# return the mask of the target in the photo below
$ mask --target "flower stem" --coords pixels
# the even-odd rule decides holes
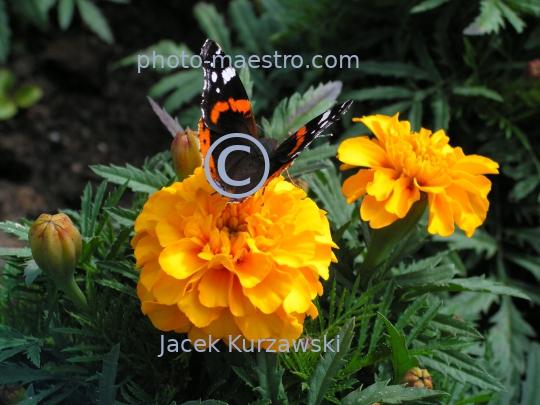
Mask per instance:
[[[76,283],[73,276],[72,276],[64,280],[56,280],[56,283],[59,289],[64,292],[69,299],[82,311],[89,312],[89,309],[86,298]]]
[[[421,193],[421,199],[414,203],[405,217],[396,221],[390,225],[383,228],[373,230],[367,252],[359,271],[359,277],[361,277],[361,282],[363,286],[367,286],[371,278],[377,270],[377,267],[387,259],[397,244],[403,240],[413,231],[424,212],[427,205],[427,197],[425,193]]]

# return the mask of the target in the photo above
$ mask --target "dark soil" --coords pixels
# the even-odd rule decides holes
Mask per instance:
[[[199,49],[205,38],[193,16],[192,8],[196,1],[167,0],[163,1],[133,0],[131,6],[102,2],[98,3],[113,30],[116,41],[111,47],[101,41],[77,18],[65,33],[57,28],[56,9],[51,15],[50,31],[44,33],[13,20],[12,54],[6,66],[16,75],[19,84],[37,84],[44,90],[44,97],[37,105],[19,112],[17,116],[7,121],[0,121],[0,221],[13,220],[22,217],[33,219],[42,213],[55,213],[61,208],[79,209],[83,189],[90,180],[94,186],[102,180],[89,169],[89,165],[104,164],[124,165],[128,163],[137,166],[141,165],[146,157],[169,148],[172,137],[153,113],[146,97],[149,88],[159,80],[160,76],[149,71],[138,74],[135,66],[112,71],[111,66],[122,58],[166,38],[185,43],[193,50]],[[17,241],[0,232],[0,246],[17,245]]]

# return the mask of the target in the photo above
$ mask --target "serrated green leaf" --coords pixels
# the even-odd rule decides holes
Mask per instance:
[[[436,8],[440,6],[445,3],[449,2],[451,0],[426,0],[411,9],[410,14],[419,13]]]
[[[252,390],[256,392],[264,399],[272,400],[272,404],[280,403],[280,398],[286,398],[286,396],[282,381],[282,377],[285,370],[283,369],[279,370],[278,364],[279,354],[263,351],[257,352],[257,365],[254,370],[257,376],[259,386]]]
[[[246,0],[234,0],[229,5],[229,14],[235,27],[239,34],[239,38],[245,46],[245,49],[254,55],[260,55],[264,53],[259,45],[258,37],[261,27],[261,23],[255,14],[251,3]]]
[[[23,384],[27,384],[31,382],[38,381],[49,380],[55,378],[53,375],[41,369],[38,370],[32,369],[28,366],[22,363],[18,364],[7,362],[0,363],[0,384],[11,383],[17,382]]]
[[[388,386],[388,381],[375,383],[363,390],[361,388],[349,394],[341,400],[341,405],[371,405],[375,403],[395,404],[399,404],[403,402],[413,401],[438,396],[449,395],[447,392],[417,388],[407,388],[397,385]]]
[[[95,282],[106,287],[122,292],[131,296],[134,298],[138,298],[136,292],[133,288],[120,283],[116,280],[96,279]]]
[[[217,42],[223,49],[226,54],[230,54],[232,49],[230,39],[230,34],[224,19],[222,15],[218,13],[214,5],[203,2],[198,2],[193,9],[193,14],[198,21],[201,29],[205,33],[207,38],[210,38]]]
[[[113,219],[121,225],[126,226],[133,226],[134,222],[137,217],[138,213],[135,211],[127,209],[120,207],[111,207],[109,208],[105,208],[105,210],[109,215]]]
[[[125,168],[113,165],[108,166],[96,165],[90,167],[94,172],[109,181],[116,184],[123,184],[129,180],[128,184],[128,188],[135,192],[142,192],[151,194],[160,189],[167,184],[168,180],[162,173],[156,172],[151,172],[147,170],[141,170],[127,164]]]
[[[519,405],[535,405],[540,397],[540,386],[538,383],[540,380],[540,344],[533,342],[528,350],[527,363],[527,370],[525,375],[525,379],[522,383],[522,397]]]
[[[481,368],[476,361],[465,354],[452,350],[443,352],[447,355],[443,358],[436,355],[429,357],[419,355],[422,366],[426,368],[435,370],[446,376],[450,377],[463,384],[469,384],[478,387],[482,389],[493,390],[498,392],[505,391],[505,387],[496,379]],[[447,356],[450,352],[453,356]]]
[[[490,259],[497,251],[498,247],[495,238],[480,229],[477,229],[472,237],[467,237],[463,231],[459,229],[457,229],[451,236],[444,237],[436,235],[431,239],[436,242],[446,242],[451,249],[456,250],[465,250],[474,249],[479,254],[486,252],[486,259]]]
[[[388,339],[393,352],[390,357],[394,371],[394,380],[396,383],[400,381],[402,377],[410,368],[418,366],[418,360],[410,355],[406,345],[404,335],[400,334],[395,328],[382,314],[378,313],[378,315],[383,321],[388,332]]]
[[[199,92],[200,93],[202,87],[203,77],[199,69],[194,69],[192,70],[183,70],[164,77],[149,90],[149,96],[153,98],[160,97],[174,89],[178,89],[189,88],[192,83],[195,82],[199,85],[200,83]]]
[[[466,97],[482,97],[500,102],[503,102],[503,99],[501,95],[495,91],[489,89],[483,86],[456,86],[452,88],[453,94]]]
[[[427,295],[418,298],[410,305],[407,308],[399,317],[397,322],[395,323],[395,327],[397,331],[402,331],[405,326],[409,323],[412,315],[413,315],[421,308],[426,304]]]
[[[475,328],[471,326],[466,322],[457,319],[450,315],[441,314],[439,313],[432,319],[428,327],[433,330],[440,330],[455,336],[461,336],[475,338],[482,338],[482,336]]]
[[[521,200],[531,194],[536,188],[540,182],[540,176],[531,176],[516,183],[510,192],[508,196],[509,200],[513,202],[517,202]]]
[[[96,5],[88,0],[77,0],[77,5],[81,18],[98,37],[108,44],[111,44],[115,41],[111,30],[104,16]]]
[[[0,247],[0,257],[5,256],[11,256],[23,258],[28,258],[32,257],[32,254],[30,248],[26,247],[22,248],[4,248]]]
[[[0,222],[0,230],[1,230],[9,234],[17,236],[19,240],[28,241],[29,226],[14,222],[10,221],[6,221],[4,222]]]
[[[198,401],[190,401],[180,404],[183,405],[227,405],[229,404],[220,401],[214,400],[206,400],[202,402],[200,400]]]
[[[520,256],[508,253],[505,253],[504,257],[509,260],[510,260],[533,274],[536,279],[540,281],[540,259],[536,256],[522,254]]]
[[[414,339],[422,332],[433,318],[438,314],[439,310],[442,305],[441,301],[438,305],[433,305],[427,309],[424,314],[419,317],[414,326],[409,333],[407,337],[406,344],[407,346],[411,344]]]
[[[424,269],[396,276],[395,279],[398,286],[402,288],[417,287],[428,284],[433,284],[452,279],[456,272],[453,265],[442,265],[444,266],[433,267],[428,269]]]
[[[457,292],[472,291],[512,296],[529,300],[529,297],[517,289],[503,285],[500,283],[487,279],[485,279],[483,275],[480,277],[474,277],[463,279],[453,279],[444,283],[435,283],[408,290],[402,298],[406,299],[427,293],[428,292],[438,292],[442,291]]]
[[[451,111],[450,106],[447,99],[445,95],[441,92],[432,100],[431,107],[433,112],[434,118],[434,126],[433,130],[436,131],[441,129],[447,131],[451,116]]]
[[[497,6],[501,11],[503,15],[510,23],[518,33],[522,33],[524,28],[526,25],[525,23],[512,9],[505,5],[503,1],[498,1]]]
[[[177,44],[171,40],[161,40],[161,41],[122,59],[113,65],[113,69],[114,69],[131,65],[140,65],[138,73],[140,73],[140,68],[147,69],[154,69],[159,72],[167,73],[177,68],[170,67],[167,62],[167,58],[172,55],[177,55],[179,62],[178,68],[188,68],[190,65],[190,58],[195,54],[183,43]],[[146,62],[142,56],[148,57],[148,67],[143,67],[142,62]],[[163,62],[158,56],[159,55],[163,56]],[[172,60],[169,64],[173,64]]]
[[[275,109],[270,123],[263,119],[263,127],[265,132],[269,137],[279,141],[292,133],[308,122],[329,109],[334,105],[341,91],[342,83],[338,81],[325,84],[320,84],[315,89],[312,85],[302,96],[298,93],[293,94],[290,98],[286,98],[282,100]]]
[[[34,260],[31,260],[25,268],[24,273],[25,279],[25,283],[27,288],[31,288],[30,287],[38,276],[42,274],[42,270],[38,267]]]
[[[354,318],[348,321],[339,331],[337,335],[341,338],[341,347],[338,346],[337,340],[331,346],[335,352],[328,350],[323,356],[317,364],[309,382],[309,390],[308,394],[307,405],[320,405],[325,398],[327,392],[332,383],[333,379],[346,364],[344,358],[347,354],[354,334]]]
[[[75,0],[59,0],[58,7],[58,17],[59,25],[62,30],[66,30],[71,24],[73,18],[75,5]]]
[[[29,397],[18,403],[18,405],[36,405],[49,396],[63,388],[66,383],[64,382],[60,382],[55,385],[51,385],[48,389],[39,391],[39,394],[33,394]],[[28,396],[28,391],[27,394]]]
[[[102,373],[98,373],[98,396],[97,403],[101,405],[114,405],[117,387],[114,383],[116,379],[119,355],[120,353],[120,343],[117,343],[111,350],[107,356],[103,361]]]

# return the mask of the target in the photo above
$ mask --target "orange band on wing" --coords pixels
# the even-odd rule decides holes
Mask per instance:
[[[242,99],[240,100],[234,100],[233,98],[229,98],[229,104],[231,108],[234,112],[239,112],[244,113],[247,117],[251,116],[251,106],[249,100]]]
[[[202,117],[199,122],[199,139],[200,149],[203,159],[204,160],[210,147],[211,140],[210,139],[210,131],[208,127],[204,123]],[[211,175],[215,180],[216,176],[216,171],[213,156],[210,156],[209,163],[209,167]]]
[[[221,113],[226,111],[230,109],[229,103],[225,101],[224,103],[220,101],[215,104],[211,112],[210,117],[210,118],[213,123],[217,123],[220,115]]]
[[[296,139],[296,144],[294,148],[286,156],[290,156],[297,152],[300,147],[303,143],[304,139],[303,137],[307,132],[306,126],[303,126],[297,131],[295,135]]]

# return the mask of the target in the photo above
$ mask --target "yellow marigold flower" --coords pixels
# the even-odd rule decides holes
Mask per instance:
[[[319,314],[311,301],[323,292],[319,277],[327,279],[329,264],[336,259],[331,249],[336,246],[331,239],[329,225],[325,214],[303,191],[279,177],[272,181],[266,188],[240,204],[227,204],[229,199],[218,194],[208,183],[203,170],[200,166],[193,175],[151,195],[135,223],[136,236],[131,240],[137,262],[136,267],[141,269],[138,291],[143,313],[149,316],[154,326],[159,330],[187,333],[192,342],[199,338],[223,339],[227,343],[229,338],[254,339],[256,345],[258,339],[297,339],[302,332],[305,314],[315,317]]]
[[[370,222],[370,226],[375,229],[384,227],[406,216],[413,203],[419,200],[422,192],[428,195],[429,216],[428,231],[432,234],[447,236],[454,233],[454,222],[471,238],[475,229],[484,222],[489,205],[487,196],[491,188],[491,182],[482,174],[498,174],[498,164],[490,159],[477,155],[465,155],[460,147],[453,148],[448,144],[449,139],[442,129],[434,133],[423,128],[417,133],[411,131],[409,121],[399,121],[397,113],[394,117],[375,115],[353,120],[364,123],[376,136],[372,139],[366,136],[345,140],[338,149],[338,159],[344,163],[340,170],[344,170],[359,166],[363,168],[344,182],[342,192],[347,198],[347,202],[351,203],[364,196],[360,211],[362,219]]]

